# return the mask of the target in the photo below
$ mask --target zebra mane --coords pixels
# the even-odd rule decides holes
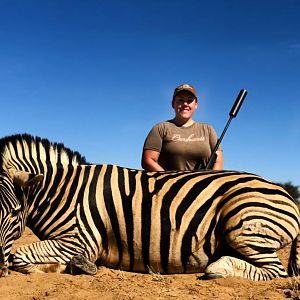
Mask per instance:
[[[63,156],[65,161],[66,159],[71,164],[73,163],[78,164],[87,164],[85,157],[80,154],[80,153],[76,151],[72,151],[72,150],[66,147],[62,143],[50,142],[49,140],[35,136],[25,133],[23,134],[17,134],[5,137],[0,139],[0,167],[2,167],[5,159],[5,152],[10,145],[16,149],[18,145],[27,145],[30,150],[33,147],[39,148],[37,147],[41,145],[45,152],[49,157],[55,153],[54,155],[59,156]]]

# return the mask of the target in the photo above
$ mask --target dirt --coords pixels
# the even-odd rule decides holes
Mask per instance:
[[[265,282],[255,282],[239,278],[232,278],[212,280],[203,280],[198,278],[203,274],[180,274],[176,275],[144,274],[132,273],[100,267],[96,276],[81,275],[55,274],[33,274],[27,275],[11,271],[9,276],[4,278],[0,278],[1,284],[0,299],[7,299],[37,300],[48,299],[80,300],[87,299],[177,299],[246,299],[250,300],[257,299],[300,299],[300,277],[281,279],[277,279]],[[24,235],[15,243],[14,248],[22,244],[30,243],[37,240],[30,230],[26,229]],[[286,267],[289,253],[289,247],[280,251],[279,256]]]

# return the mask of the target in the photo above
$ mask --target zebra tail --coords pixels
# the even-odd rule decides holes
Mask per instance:
[[[290,257],[289,256],[288,274],[290,276],[296,276],[300,275],[300,233],[299,231],[297,237],[293,240],[291,248]]]

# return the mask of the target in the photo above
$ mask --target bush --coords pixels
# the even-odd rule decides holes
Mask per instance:
[[[279,185],[285,189],[295,200],[299,202],[300,200],[300,195],[299,186],[297,186],[293,185],[289,180],[289,182],[283,183],[278,183],[278,185]]]

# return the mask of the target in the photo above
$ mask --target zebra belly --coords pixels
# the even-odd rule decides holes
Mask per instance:
[[[183,264],[181,260],[176,260],[170,259],[168,265],[168,273],[200,273],[204,272],[206,268],[208,263],[208,259],[206,255],[202,252],[203,253],[196,252],[198,253],[194,253],[189,256],[187,261]]]
[[[201,256],[192,254],[189,258],[184,268],[181,260],[174,259],[170,259],[167,264],[167,271],[164,271],[163,264],[161,260],[150,260],[149,264],[145,265],[144,260],[141,258],[134,261],[133,269],[130,266],[130,261],[122,260],[121,265],[116,257],[108,256],[104,264],[106,267],[128,271],[140,272],[143,273],[148,272],[176,274],[185,273],[199,273],[203,272],[206,268],[208,261],[207,257],[205,255]]]
[[[204,272],[207,266],[209,259],[205,253],[203,247],[198,244],[188,250],[188,255],[184,255],[184,249],[178,245],[174,244],[171,245],[167,254],[163,255],[160,247],[161,245],[157,241],[152,243],[151,242],[149,249],[143,249],[139,243],[139,245],[135,244],[134,248],[134,252],[130,252],[127,244],[123,244],[122,250],[117,250],[120,249],[113,244],[110,244],[109,251],[107,255],[101,259],[101,264],[111,268],[127,271],[142,272],[148,272],[150,271],[158,273],[195,273]],[[186,256],[186,260],[182,258]]]

